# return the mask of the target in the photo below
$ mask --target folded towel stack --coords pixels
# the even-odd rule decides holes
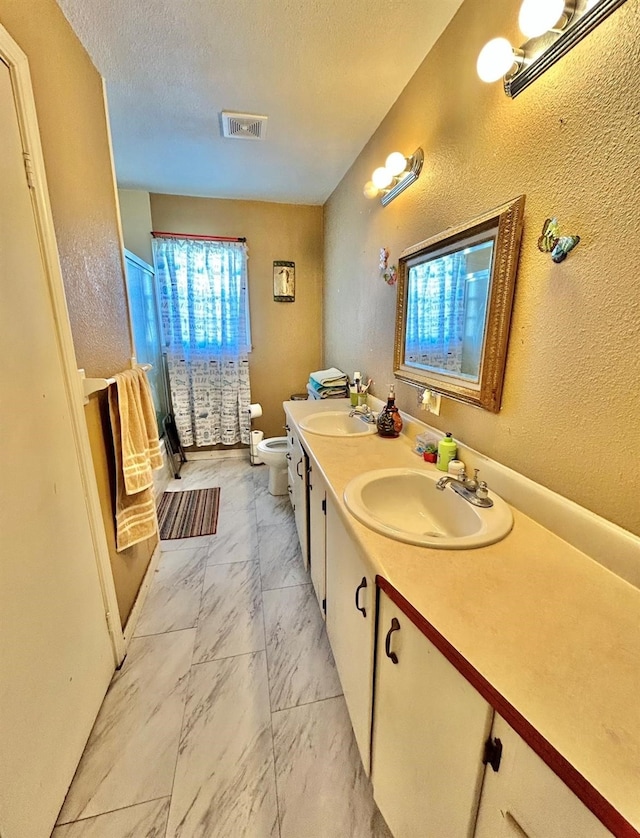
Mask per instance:
[[[347,377],[343,372],[336,368],[311,372],[307,388],[310,398],[314,399],[335,398],[345,398],[348,394],[348,382]]]

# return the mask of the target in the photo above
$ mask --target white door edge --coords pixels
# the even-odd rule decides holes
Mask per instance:
[[[56,324],[56,335],[62,362],[65,393],[70,415],[89,524],[105,611],[105,616],[112,645],[115,667],[121,663],[125,655],[125,640],[120,624],[119,612],[100,504],[84,412],[82,388],[77,366],[56,241],[29,67],[27,57],[5,29],[0,24],[0,58],[8,65],[14,90],[16,109],[23,146],[28,156],[27,164],[32,186],[30,191],[48,290]]]
[[[123,630],[125,646],[127,647],[134,635],[136,627],[152,581],[161,558],[161,543],[159,542],[153,553],[146,571],[141,585]]]

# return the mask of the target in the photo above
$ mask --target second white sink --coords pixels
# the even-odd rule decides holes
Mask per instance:
[[[348,411],[329,411],[314,413],[300,420],[299,425],[301,429],[320,435],[329,436],[363,436],[375,433],[377,429],[375,423],[367,423],[358,415],[350,416]]]
[[[490,492],[494,505],[490,508],[476,507],[457,494],[448,485],[443,491],[436,488],[436,483],[443,474],[421,469],[393,468],[366,472],[350,481],[344,492],[344,501],[351,514],[371,529],[403,542],[440,549],[468,549],[487,545],[501,540],[511,530],[513,522],[511,510],[502,499]]]

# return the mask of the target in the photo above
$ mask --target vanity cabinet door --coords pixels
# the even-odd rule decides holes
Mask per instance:
[[[491,735],[502,743],[502,755],[498,773],[487,766],[480,804],[475,838],[614,838],[601,823],[507,723],[503,718],[496,714]]]
[[[472,838],[484,770],[483,759],[484,745],[491,727],[493,709],[466,680],[381,590],[379,605],[373,735],[372,774],[374,797],[395,838]]]
[[[292,482],[291,495],[295,519],[305,569],[309,569],[308,516],[307,475],[308,458],[300,443],[297,434],[289,429],[287,434],[288,442],[288,453],[291,457],[288,463],[289,478]]]
[[[370,773],[370,751],[373,681],[373,668],[375,629],[375,586],[374,579],[348,533],[333,503],[327,499],[326,557],[326,615],[327,631],[355,736],[366,773]]]
[[[317,467],[310,463],[308,473],[309,522],[309,558],[311,581],[324,619],[326,612],[325,576],[325,560],[326,500],[326,483]]]

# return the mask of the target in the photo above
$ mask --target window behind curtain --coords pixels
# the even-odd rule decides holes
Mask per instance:
[[[165,343],[175,349],[180,344],[186,353],[198,350],[208,350],[215,354],[250,352],[251,345],[247,271],[247,252],[245,243],[216,242],[182,239],[158,239],[154,240],[154,254],[159,278]]]
[[[250,350],[250,328],[247,271],[247,251],[244,243],[167,238],[158,237],[154,241],[154,255],[161,301],[164,340],[175,420],[183,446],[248,443],[250,435],[249,405],[250,393],[248,354]]]

